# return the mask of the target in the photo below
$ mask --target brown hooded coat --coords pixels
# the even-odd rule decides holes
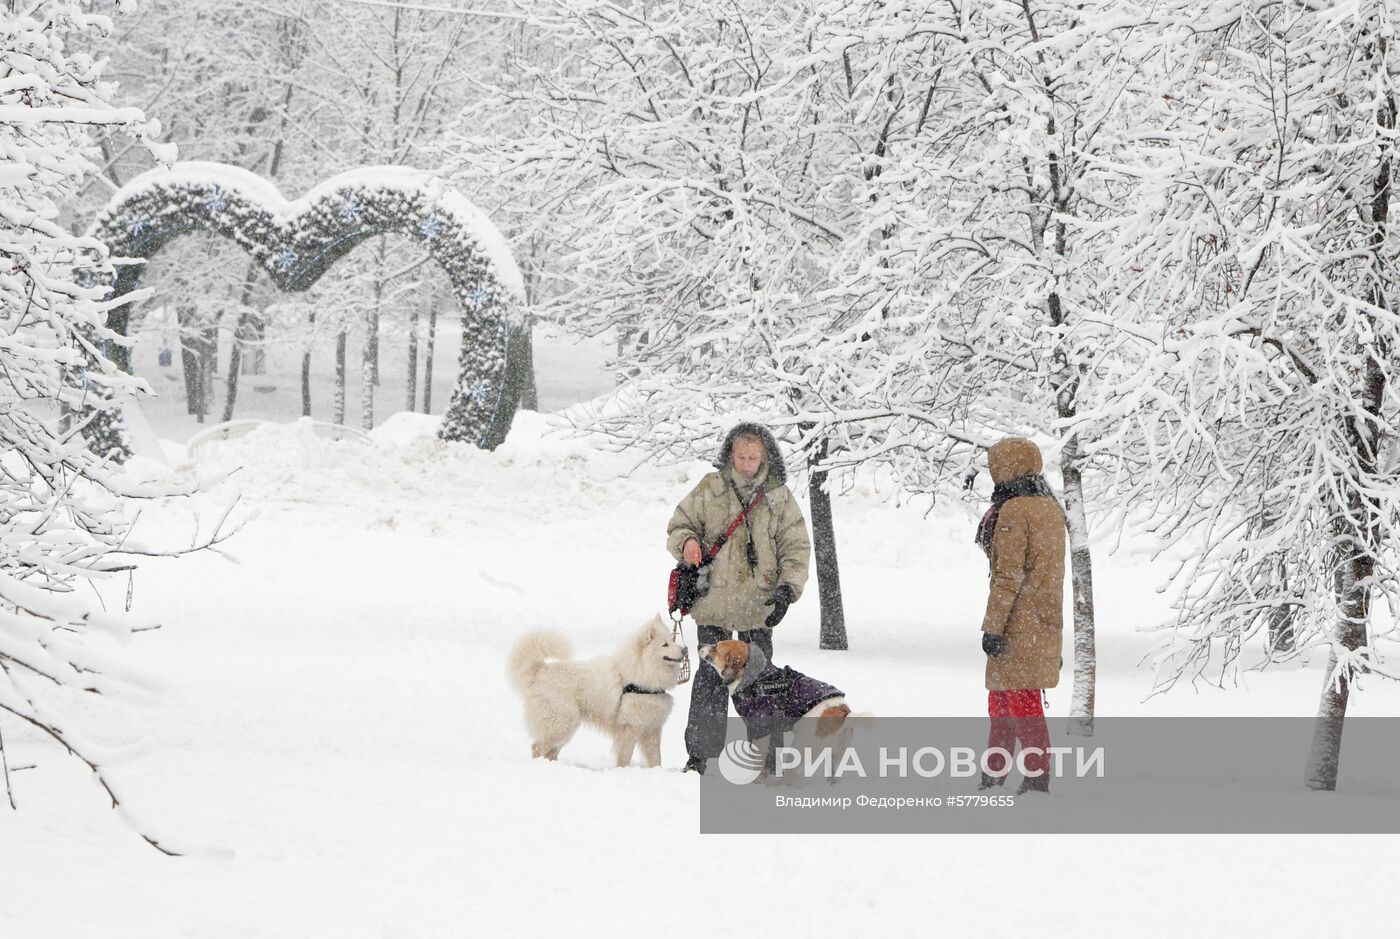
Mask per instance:
[[[1006,650],[1000,656],[987,658],[985,687],[989,690],[1040,689],[1057,687],[1062,663],[1063,605],[1065,562],[1065,516],[1054,498],[1043,496],[1022,496],[1006,501],[999,510],[992,541],[990,591],[982,628],[983,632],[1006,637]],[[1034,442],[1023,438],[1006,438],[988,449],[988,464],[994,483],[999,484],[1042,471],[1042,457]]]

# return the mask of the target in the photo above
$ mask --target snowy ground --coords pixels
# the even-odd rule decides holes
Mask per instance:
[[[532,760],[502,662],[521,632],[546,625],[568,630],[583,655],[606,651],[663,605],[663,530],[674,503],[705,467],[631,470],[634,460],[548,430],[549,419],[526,413],[494,455],[432,440],[433,419],[401,414],[378,429],[376,447],[302,439],[294,428],[270,429],[222,448],[211,464],[176,466],[176,474],[242,468],[198,500],[204,519],[236,493],[258,514],[229,547],[239,564],[211,554],[147,564],[135,580],[134,611],[164,624],[131,644],[131,659],[163,680],[166,693],[153,705],[81,702],[89,735],[105,743],[145,742],[118,770],[133,812],[187,856],[167,859],[144,844],[106,805],[76,760],[6,737],[12,760],[40,764],[16,775],[21,811],[0,813],[5,879],[0,927],[5,937],[408,937],[524,935],[1068,935],[1326,935],[1338,929],[1339,907],[1361,874],[1368,896],[1344,914],[1349,932],[1392,925],[1397,837],[699,836],[696,779],[680,774],[685,686],[663,740],[664,770],[610,770],[607,741],[585,730],[554,765]],[[779,659],[831,680],[876,715],[980,714],[985,704],[977,633],[986,565],[970,543],[973,520],[965,509],[899,509],[861,486],[835,503],[852,648],[849,653],[818,652],[815,596],[797,604],[777,635]],[[1166,603],[1151,591],[1166,572],[1140,561],[1099,557],[1100,714],[1311,714],[1317,700],[1320,662],[1249,676],[1248,688],[1184,690],[1144,701],[1151,677],[1137,665],[1149,641],[1135,630],[1159,618]],[[1400,689],[1376,681],[1353,700],[1353,714],[1400,714]],[[176,537],[189,512],[175,509],[143,522],[146,538]],[[1051,714],[1067,712],[1068,688],[1051,693]]]

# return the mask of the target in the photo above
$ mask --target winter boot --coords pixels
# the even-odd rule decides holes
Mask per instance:
[[[1001,786],[1005,783],[1006,776],[993,776],[984,771],[981,773],[981,780],[978,787],[979,791]]]
[[[691,756],[687,761],[682,772],[694,772],[700,775],[704,775],[707,767],[707,760],[704,758]]]
[[[1043,772],[1037,776],[1028,776],[1024,777],[1020,785],[1016,791],[1016,795],[1020,795],[1032,792],[1049,793],[1049,779],[1048,772]]]

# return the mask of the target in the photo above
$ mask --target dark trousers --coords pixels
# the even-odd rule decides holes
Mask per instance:
[[[692,759],[707,759],[717,757],[723,750],[726,740],[726,727],[729,708],[729,693],[718,672],[707,664],[702,663],[695,671],[692,684],[690,710],[685,735],[685,742],[688,754]],[[771,629],[764,628],[738,632],[738,639],[759,646],[771,663],[773,654]],[[697,646],[711,645],[732,637],[730,631],[715,626],[699,625],[697,629]]]

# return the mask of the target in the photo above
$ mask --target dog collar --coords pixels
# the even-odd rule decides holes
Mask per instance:
[[[666,693],[666,689],[660,689],[646,688],[630,683],[621,690],[623,694],[631,693],[648,694],[662,694]]]

